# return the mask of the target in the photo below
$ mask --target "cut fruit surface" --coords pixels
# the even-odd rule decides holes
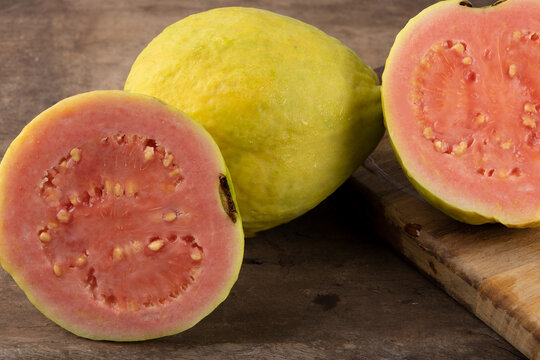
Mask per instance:
[[[142,340],[176,333],[192,326],[224,300],[238,275],[243,252],[243,232],[226,166],[217,146],[206,131],[184,114],[150,97],[115,91],[98,91],[72,97],[58,103],[35,118],[12,143],[0,165],[0,210],[2,217],[0,232],[0,261],[35,305],[49,318],[78,335],[94,339],[121,340]]]
[[[385,121],[394,150],[411,182],[427,200],[456,219],[474,224],[497,221],[509,226],[536,226],[540,224],[540,121],[540,19],[540,3],[532,0],[510,0],[485,8],[471,8],[467,2],[450,0],[438,3],[426,9],[410,21],[397,37],[388,59],[383,76],[382,92]]]

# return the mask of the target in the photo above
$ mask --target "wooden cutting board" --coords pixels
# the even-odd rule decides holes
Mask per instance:
[[[393,153],[389,141],[386,136],[373,154],[368,158],[364,166],[353,175],[352,181],[368,200],[367,216],[372,216],[379,235],[442,287],[445,291],[505,338],[530,359],[540,359],[540,229],[510,229],[495,224],[472,226],[455,221],[426,203],[411,186],[402,171]]]

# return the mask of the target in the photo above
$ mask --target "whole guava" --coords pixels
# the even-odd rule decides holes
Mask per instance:
[[[384,131],[380,98],[380,87],[376,74],[350,49],[337,40],[314,27],[292,18],[253,8],[230,7],[214,9],[187,17],[168,27],[141,52],[132,67],[125,85],[126,90],[154,96],[184,111],[205,127],[218,143],[230,170],[235,188],[246,234],[250,235],[296,218],[317,205],[345,181],[377,145]]]

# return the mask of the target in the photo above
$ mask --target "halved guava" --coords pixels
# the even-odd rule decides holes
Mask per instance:
[[[71,97],[49,108],[28,124],[7,150],[0,166],[0,262],[25,292],[31,302],[48,317],[71,332],[87,338],[126,341],[148,339],[176,333],[191,327],[223,301],[237,278],[243,253],[243,232],[226,166],[217,146],[208,133],[183,113],[150,97],[117,91],[97,91]]]
[[[385,123],[396,154],[405,172],[415,187],[426,200],[456,219],[473,224],[500,222],[511,227],[539,226],[540,220],[540,84],[540,2],[535,0],[511,0],[497,3],[490,7],[474,8],[467,1],[451,0],[438,3],[426,9],[410,21],[397,37],[388,58],[383,76],[382,94]]]

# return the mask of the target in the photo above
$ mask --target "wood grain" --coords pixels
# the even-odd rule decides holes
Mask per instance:
[[[440,284],[446,291],[530,358],[540,360],[540,250],[540,229],[510,229],[494,224],[479,226],[466,225],[453,220],[427,204],[415,191],[404,176],[386,137],[366,163],[365,168],[357,171],[352,180],[377,209],[375,218],[382,236],[421,270]]]
[[[358,204],[367,203],[355,190],[346,185],[313,211],[291,223],[260,234],[247,242],[244,262],[240,277],[229,298],[213,313],[192,329],[181,334],[151,341],[127,344],[89,341],[68,333],[44,317],[26,299],[7,273],[0,271],[0,359],[254,359],[522,359],[522,355],[504,340],[404,262],[372,234],[370,222]],[[132,62],[145,45],[167,25],[190,14],[215,7],[237,5],[265,8],[306,21],[339,38],[375,67],[383,63],[395,35],[408,19],[433,1],[385,0],[381,1],[321,0],[180,1],[176,0],[80,0],[76,1],[0,0],[0,153],[4,151],[23,126],[39,113],[64,97],[93,89],[121,89]],[[434,262],[439,272],[452,276],[452,272]],[[461,279],[461,286],[472,286]]]

